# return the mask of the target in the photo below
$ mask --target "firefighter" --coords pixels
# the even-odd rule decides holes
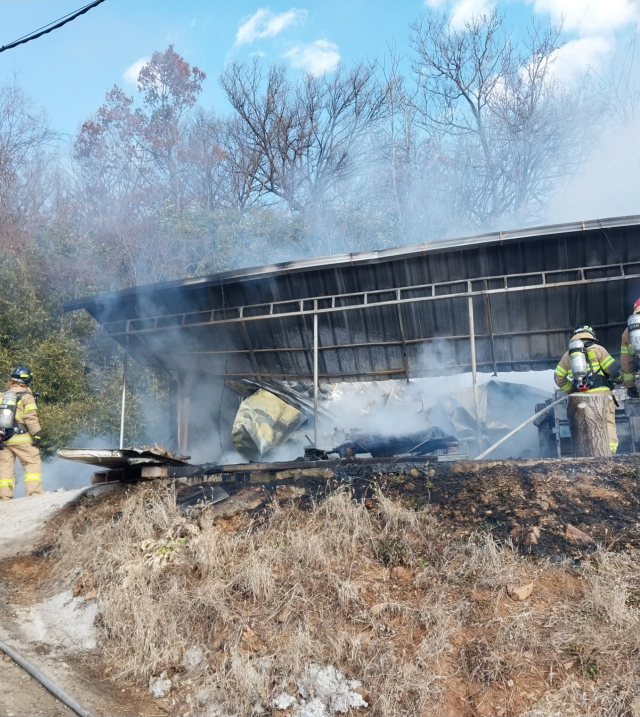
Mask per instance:
[[[555,382],[560,389],[569,394],[578,392],[599,393],[606,393],[610,395],[606,416],[610,449],[613,455],[618,448],[618,441],[615,420],[615,406],[610,383],[621,384],[623,380],[620,364],[597,341],[595,332],[590,326],[584,325],[576,328],[571,338],[568,351],[564,354],[555,370]]]
[[[621,365],[623,374],[624,384],[627,389],[628,396],[631,398],[639,398],[638,388],[635,383],[636,353],[632,344],[632,340],[630,330],[628,326],[622,334],[621,345]],[[640,298],[635,303],[633,309],[633,313],[629,320],[629,325],[637,324],[640,322]]]
[[[41,429],[38,418],[36,400],[29,386],[32,380],[32,372],[25,366],[18,366],[13,370],[2,401],[3,409],[13,411],[13,426],[4,434],[8,436],[0,445],[0,500],[12,499],[15,481],[14,472],[15,458],[19,460],[24,469],[25,491],[27,496],[34,496],[42,493],[41,482],[41,461],[38,447]]]

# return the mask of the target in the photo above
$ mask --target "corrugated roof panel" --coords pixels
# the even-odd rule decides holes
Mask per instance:
[[[318,297],[320,347],[319,360],[320,374],[347,380],[404,376],[408,360],[410,375],[431,375],[470,370],[468,297],[451,295],[488,289],[497,293],[473,297],[478,369],[491,370],[495,361],[501,371],[551,367],[563,351],[570,331],[580,321],[599,327],[603,343],[615,352],[630,306],[640,292],[640,216],[491,235],[376,252],[303,261],[145,287],[69,303],[68,308],[86,307],[142,364],[213,373],[311,377],[312,373],[313,303],[307,299]],[[419,303],[383,304],[397,300],[399,288],[401,300],[438,296]],[[545,288],[526,289],[545,282]],[[223,357],[226,350],[241,352]],[[572,286],[556,286],[562,282],[573,282]],[[223,318],[226,323],[210,324]]]

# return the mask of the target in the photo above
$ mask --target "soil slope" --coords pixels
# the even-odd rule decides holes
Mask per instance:
[[[2,563],[2,584],[16,614],[68,590],[81,609],[96,605],[95,635],[100,650],[83,654],[77,685],[99,675],[104,690],[124,685],[127,698],[107,711],[97,700],[88,705],[99,714],[127,714],[126,709],[152,710],[184,715],[268,714],[277,717],[331,717],[335,715],[527,715],[640,715],[637,693],[637,658],[640,653],[640,536],[638,520],[640,457],[619,457],[614,460],[512,461],[426,465],[410,476],[354,474],[350,483],[299,474],[280,482],[225,485],[230,500],[184,512],[179,504],[197,489],[189,486],[141,485],[70,503],[50,521],[39,552]],[[158,700],[143,696],[152,684]]]
[[[151,715],[160,714],[154,701],[136,692],[105,680],[99,657],[87,652],[86,620],[66,594],[47,605],[48,581],[51,566],[41,549],[49,543],[44,534],[47,529],[50,536],[57,523],[47,524],[60,509],[75,500],[82,491],[71,490],[0,502],[0,605],[0,639],[14,648],[69,694],[97,715]],[[0,667],[2,675],[0,694],[0,717],[65,717],[75,714],[6,656],[0,653]],[[87,618],[93,619],[96,610],[89,609]]]

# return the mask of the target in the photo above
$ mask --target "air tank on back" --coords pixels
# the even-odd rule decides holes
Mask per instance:
[[[634,314],[628,318],[628,327],[630,335],[632,348],[634,355],[640,358],[640,314]]]
[[[2,395],[0,403],[0,430],[12,428],[14,425],[15,416],[17,404],[17,394],[12,391],[5,391]]]
[[[584,342],[580,339],[575,339],[570,341],[569,346],[569,355],[574,382],[579,383],[586,377],[588,372],[586,355],[584,346]]]

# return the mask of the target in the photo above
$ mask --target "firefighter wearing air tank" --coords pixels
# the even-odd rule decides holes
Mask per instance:
[[[597,340],[595,332],[589,325],[576,328],[570,341],[568,350],[563,356],[555,371],[555,382],[561,390],[569,394],[578,392],[594,393],[594,392],[610,394],[606,417],[610,449],[613,454],[617,451],[618,441],[615,420],[615,405],[611,389],[613,384],[622,384],[622,371],[620,365]]]
[[[636,375],[640,367],[640,298],[635,303],[633,310],[633,314],[629,317],[627,327],[622,335],[621,346],[621,364],[623,375],[624,383],[630,398],[639,398],[638,387],[636,384]]]
[[[16,457],[24,468],[25,491],[27,496],[33,496],[42,493],[41,484],[41,462],[38,446],[41,428],[38,420],[36,398],[29,387],[32,380],[31,371],[25,366],[18,366],[13,372],[0,402],[0,494],[0,500],[12,499],[15,484],[14,467]]]

